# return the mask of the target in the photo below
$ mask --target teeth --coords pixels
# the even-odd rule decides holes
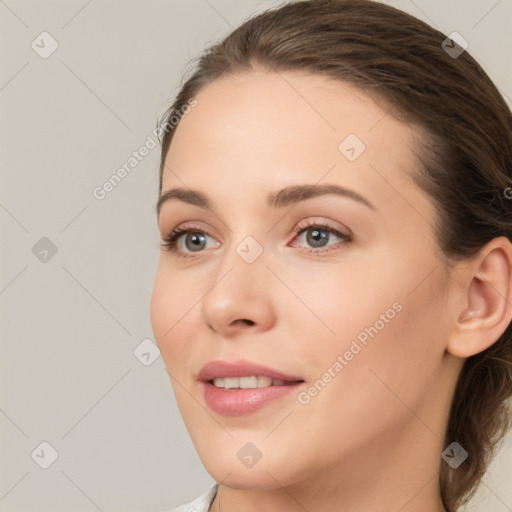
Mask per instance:
[[[227,389],[246,389],[259,388],[273,386],[279,386],[287,384],[284,380],[274,379],[274,380],[266,376],[245,376],[243,377],[239,377],[213,378],[213,384],[215,387]]]
[[[258,376],[257,379],[257,386],[258,388],[267,387],[271,386],[273,383],[271,378],[270,377],[262,376]],[[241,378],[242,381],[245,378]]]
[[[244,377],[237,379],[235,378],[231,380],[238,381],[233,387],[238,387],[242,389],[246,389],[259,387],[258,386],[258,378],[254,376],[250,376],[252,377]]]
[[[228,389],[232,388],[236,388],[239,387],[239,379],[237,378],[224,378],[224,387]]]
[[[215,387],[224,388],[224,379],[222,378],[214,378],[212,382]]]

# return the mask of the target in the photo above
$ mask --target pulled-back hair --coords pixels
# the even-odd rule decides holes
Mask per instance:
[[[447,40],[446,35],[414,17],[388,5],[369,0],[303,0],[288,3],[249,19],[220,42],[211,46],[198,58],[193,72],[183,83],[174,103],[161,120],[162,149],[160,171],[160,192],[165,160],[177,123],[169,123],[170,118],[179,119],[184,105],[207,85],[220,77],[260,68],[279,73],[285,71],[305,71],[352,84],[367,93],[394,116],[419,128],[421,135],[416,148],[418,167],[413,176],[416,184],[431,197],[437,209],[435,232],[440,251],[448,263],[474,256],[480,248],[495,237],[504,236],[512,240],[512,114],[499,91],[478,63],[454,41]],[[456,385],[444,440],[446,446],[456,440],[470,455],[456,470],[440,460],[439,481],[443,503],[448,512],[453,512],[472,497],[511,422],[507,399],[512,395],[512,322],[500,338],[485,351],[466,359]]]

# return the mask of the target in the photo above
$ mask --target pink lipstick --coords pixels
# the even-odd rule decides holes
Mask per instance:
[[[304,381],[301,377],[289,375],[255,363],[245,361],[229,362],[218,360],[207,363],[198,373],[198,380],[202,382],[203,394],[208,407],[219,414],[227,416],[238,416],[257,411],[269,402],[289,394],[296,390]]]

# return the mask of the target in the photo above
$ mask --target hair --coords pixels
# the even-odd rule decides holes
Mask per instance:
[[[458,56],[445,50],[446,35],[412,16],[390,6],[371,0],[302,0],[286,3],[249,19],[222,40],[206,49],[196,60],[194,70],[188,78],[184,77],[174,103],[161,118],[161,136],[160,193],[165,159],[177,124],[168,121],[181,117],[183,107],[206,86],[219,78],[260,68],[278,73],[285,71],[304,71],[352,84],[392,110],[395,117],[419,128],[420,137],[414,147],[419,167],[412,173],[416,184],[428,194],[436,208],[435,234],[440,251],[448,262],[471,258],[492,238],[504,236],[512,241],[512,208],[506,193],[512,183],[512,113],[495,85],[474,58],[458,44],[449,43],[462,53]],[[468,458],[455,470],[440,460],[439,485],[444,506],[448,512],[452,512],[471,499],[511,422],[508,399],[512,396],[512,322],[504,333],[486,350],[465,360],[455,388],[445,434],[444,447],[456,441],[469,453]]]

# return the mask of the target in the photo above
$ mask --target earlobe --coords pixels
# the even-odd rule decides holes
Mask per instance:
[[[511,321],[512,317],[512,243],[505,237],[500,237],[492,240],[484,246],[465,269],[463,273],[462,289],[464,293],[463,301],[464,307],[457,313],[453,329],[447,344],[447,350],[453,355],[464,358],[480,353],[492,345],[503,333]]]

